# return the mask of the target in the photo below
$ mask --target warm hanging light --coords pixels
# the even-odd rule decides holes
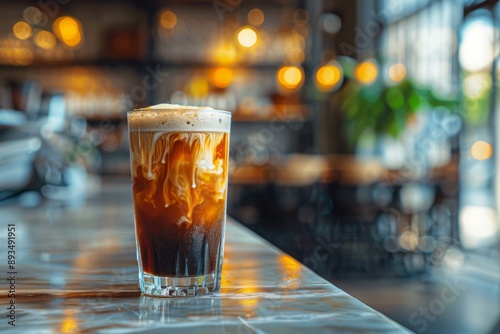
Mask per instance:
[[[63,16],[54,21],[53,30],[58,39],[66,45],[70,47],[76,47],[80,45],[82,41],[82,27],[80,22],[76,18],[68,16]]]
[[[303,71],[300,67],[294,66],[284,66],[279,69],[277,73],[277,81],[280,86],[281,87],[287,90],[293,90],[299,87],[302,83],[304,79],[304,75]]]
[[[217,67],[213,72],[211,79],[212,83],[215,87],[223,89],[228,87],[231,83],[234,77],[234,72],[232,69],[224,67]]]
[[[186,87],[185,92],[191,97],[196,99],[198,98],[202,98],[208,95],[210,88],[209,83],[206,77],[204,76],[194,76],[188,83]]]
[[[56,39],[54,35],[50,32],[45,30],[40,30],[38,31],[37,31],[34,37],[34,40],[35,44],[41,48],[48,50],[54,48],[56,44]]]
[[[332,89],[338,85],[341,81],[343,76],[342,70],[339,64],[335,62],[332,62],[328,64],[319,68],[316,73],[316,84],[318,88],[324,91],[328,91]]]
[[[471,149],[471,153],[472,157],[478,160],[485,160],[489,159],[492,155],[493,152],[492,147],[488,142],[482,141],[477,141],[472,145]]]
[[[13,33],[15,37],[21,40],[25,40],[32,36],[32,30],[31,26],[27,23],[23,21],[18,21],[13,27]]]
[[[374,82],[377,78],[378,76],[378,67],[374,61],[366,61],[357,65],[355,69],[355,77],[358,81],[359,82],[363,84],[370,84]]]
[[[238,55],[237,49],[233,43],[228,43],[222,42],[215,45],[212,49],[212,55],[214,62],[220,65],[230,65],[236,62]]]
[[[246,27],[243,27],[237,31],[237,40],[240,45],[246,48],[250,48],[256,45],[258,41],[258,38],[257,33],[254,28],[249,26],[244,26]]]

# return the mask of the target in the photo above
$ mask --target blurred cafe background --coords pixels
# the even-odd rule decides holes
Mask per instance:
[[[500,333],[499,177],[500,157],[495,151],[499,144],[499,61],[500,3],[496,0],[269,0],[143,0],[36,0],[0,1],[0,205],[16,201],[30,210],[44,202],[73,206],[101,192],[109,182],[130,182],[126,113],[130,109],[166,102],[187,105],[206,105],[233,112],[228,210],[232,217],[342,289],[416,333]],[[453,283],[455,296],[443,300],[443,291]]]

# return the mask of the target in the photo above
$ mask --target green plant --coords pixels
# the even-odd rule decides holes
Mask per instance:
[[[350,145],[354,146],[367,131],[379,135],[387,134],[397,138],[405,129],[410,118],[415,113],[433,109],[437,107],[444,107],[453,112],[457,111],[458,100],[454,99],[445,100],[436,96],[431,89],[419,86],[407,78],[397,83],[389,84],[379,78],[371,84],[362,84],[355,80],[352,63],[344,67],[345,75],[349,80],[339,93],[343,95],[341,106],[344,112],[346,131]]]

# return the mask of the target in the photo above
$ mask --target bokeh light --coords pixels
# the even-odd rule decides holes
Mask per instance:
[[[404,231],[399,238],[399,243],[402,248],[406,250],[414,250],[417,248],[418,244],[418,234],[414,231]]]
[[[186,87],[186,94],[195,99],[202,98],[208,95],[210,88],[209,83],[206,77],[204,76],[194,76],[188,83]]]
[[[175,13],[171,11],[167,10],[161,13],[159,19],[160,26],[166,29],[173,29],[177,24],[177,17]]]
[[[316,73],[316,83],[319,89],[324,91],[328,91],[332,89],[340,83],[342,78],[342,71],[341,66],[333,62],[329,64],[319,68]]]
[[[300,33],[294,29],[284,35],[283,43],[283,47],[286,59],[288,63],[293,64],[298,64],[302,63],[305,59],[305,55],[304,50],[306,46],[306,41],[304,37]]]
[[[13,27],[13,32],[16,38],[20,39],[21,40],[25,40],[31,37],[32,31],[32,30],[31,26],[27,23],[23,21],[18,21]]]
[[[398,63],[391,65],[389,69],[389,76],[392,81],[397,82],[401,81],[406,78],[407,72],[406,68],[403,64],[399,63]]]
[[[377,78],[378,74],[378,68],[374,61],[366,61],[357,65],[355,69],[355,77],[357,81],[363,84],[370,84],[374,82]]]
[[[494,58],[498,53],[498,42],[495,38],[497,32],[491,21],[481,18],[482,19],[477,19],[465,25],[463,33],[463,38],[460,46],[459,59],[461,64],[466,71],[474,72],[482,70],[488,70],[491,68]]]
[[[28,65],[32,62],[34,57],[31,45],[21,41],[9,38],[4,39],[0,38],[0,64],[11,65],[19,65],[23,66]]]
[[[250,24],[251,24],[256,27],[258,27],[262,25],[265,19],[265,17],[263,11],[257,8],[254,8],[249,12],[247,17]]]
[[[70,47],[75,47],[81,44],[82,38],[82,31],[81,24],[76,18],[68,16],[63,16],[54,21],[53,26],[53,30],[57,37],[66,45]]]
[[[213,57],[216,63],[222,65],[227,65],[235,63],[238,57],[238,53],[236,48],[233,43],[226,43],[222,42],[216,46],[212,49]]]
[[[223,89],[228,87],[231,83],[234,77],[234,72],[232,69],[224,67],[219,67],[214,70],[212,75],[211,77],[211,81],[212,83],[215,87]]]
[[[277,81],[280,87],[284,88],[288,90],[293,90],[297,88],[302,84],[304,77],[303,71],[300,67],[294,66],[284,66],[279,69],[277,75]]]
[[[45,17],[46,20],[45,14],[41,12],[38,8],[32,6],[26,7],[23,12],[23,16],[24,20],[30,24],[37,25],[41,24]]]
[[[475,248],[480,246],[484,246],[489,244],[492,245],[498,240],[498,218],[495,209],[487,207],[475,206],[465,206],[460,211],[459,224],[459,228],[462,244],[466,248]]]
[[[321,26],[324,31],[330,34],[335,34],[339,32],[342,26],[341,18],[337,15],[332,13],[325,13],[320,16],[319,20]]]
[[[34,37],[34,40],[35,44],[41,48],[48,50],[54,48],[56,44],[56,40],[55,36],[51,32],[44,30],[40,30],[38,31],[37,31]]]
[[[253,28],[249,26],[245,26],[240,29],[237,33],[237,40],[240,45],[247,48],[250,48],[256,45],[258,40],[258,37],[256,32]]]
[[[471,149],[471,153],[472,157],[478,160],[485,160],[489,159],[492,155],[493,152],[491,144],[488,143],[484,141],[477,141],[472,145]]]

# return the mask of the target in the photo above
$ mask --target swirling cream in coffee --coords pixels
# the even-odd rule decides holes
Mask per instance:
[[[131,151],[135,217],[139,245],[143,267],[148,273],[156,275],[195,275],[211,273],[215,270],[215,261],[219,247],[221,228],[224,223],[225,215],[229,138],[230,114],[217,112],[209,108],[185,107],[170,105],[160,105],[144,109],[140,109],[129,114],[130,143]],[[173,254],[170,258],[164,254]],[[204,254],[201,259],[199,254]]]

